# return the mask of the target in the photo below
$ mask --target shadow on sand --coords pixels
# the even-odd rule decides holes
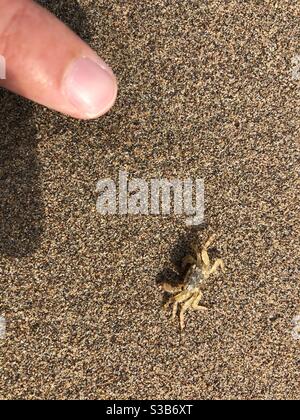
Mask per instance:
[[[43,231],[44,207],[41,194],[40,175],[40,166],[37,155],[37,130],[33,120],[35,106],[28,101],[1,89],[0,94],[0,107],[1,111],[0,126],[0,255],[15,257],[23,257],[31,255],[38,249]],[[55,14],[87,41],[89,37],[88,28],[86,24],[86,16],[77,1],[70,2],[60,1],[40,1],[39,3],[47,8]]]

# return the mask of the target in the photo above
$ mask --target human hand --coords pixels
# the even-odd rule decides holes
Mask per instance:
[[[20,95],[50,108],[79,119],[90,119],[99,117],[108,111],[114,104],[117,94],[117,81],[112,71],[98,55],[82,40],[52,14],[31,0],[0,0],[0,55],[5,59],[6,73],[6,78],[0,81],[0,85]]]

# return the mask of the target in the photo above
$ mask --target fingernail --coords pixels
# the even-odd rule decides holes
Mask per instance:
[[[71,64],[70,70],[68,69],[63,82],[64,86],[64,90],[70,102],[78,111],[84,117],[91,118],[95,118],[105,113],[111,108],[115,101],[117,94],[117,82],[111,70],[105,65],[99,64],[88,58],[80,58]]]

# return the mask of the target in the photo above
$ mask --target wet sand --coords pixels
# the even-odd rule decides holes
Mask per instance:
[[[265,3],[177,1],[126,2],[85,0],[71,6],[57,4],[53,9],[101,54],[115,70],[120,82],[120,94],[115,108],[105,118],[90,122],[74,121],[1,91],[0,156],[0,315],[7,320],[7,336],[0,343],[0,397],[6,399],[299,399],[300,341],[293,338],[292,320],[300,314],[299,225],[299,83],[291,77],[292,57],[300,53],[299,5],[297,1]],[[103,178],[117,179],[120,170],[148,181],[152,178],[204,179],[206,191],[205,223],[197,229],[186,226],[184,216],[100,216],[96,210],[96,182]],[[204,241],[212,233],[219,234],[212,256],[223,256],[227,274],[214,277],[205,291],[203,304],[209,308],[207,313],[188,312],[186,329],[180,338],[178,327],[162,309],[163,295],[158,284],[165,280],[178,281],[177,268],[193,240]]]

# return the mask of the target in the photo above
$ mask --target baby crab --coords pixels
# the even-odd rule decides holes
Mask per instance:
[[[190,267],[186,274],[182,284],[176,287],[172,287],[171,285],[166,283],[162,284],[163,290],[174,295],[169,298],[165,306],[166,309],[173,304],[173,313],[172,318],[175,319],[177,314],[179,304],[181,304],[180,315],[180,327],[182,331],[185,326],[184,320],[185,312],[190,308],[195,311],[205,311],[208,309],[198,304],[202,300],[203,296],[202,290],[208,278],[220,268],[224,274],[225,271],[223,259],[217,259],[212,266],[208,253],[208,250],[216,238],[216,235],[212,235],[200,251],[197,247],[193,247],[195,253],[195,257],[190,255],[184,258],[183,263],[183,269],[189,265]]]

